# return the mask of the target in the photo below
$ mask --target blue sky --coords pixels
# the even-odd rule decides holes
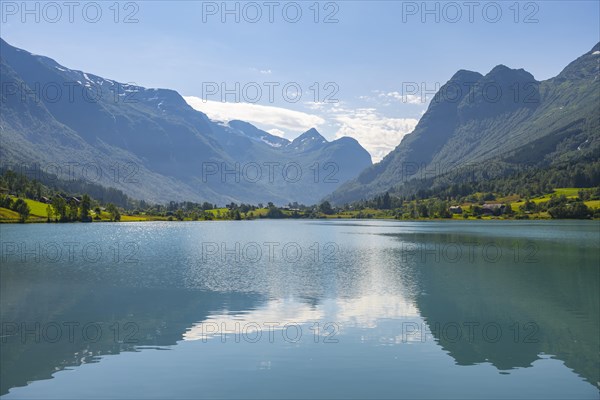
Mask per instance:
[[[296,2],[229,2],[226,6],[234,13],[224,14],[223,2],[180,1],[121,2],[117,16],[112,1],[98,2],[102,15],[96,16],[97,7],[91,2],[77,2],[70,21],[68,8],[58,1],[59,8],[42,3],[28,2],[26,15],[21,2],[1,1],[1,35],[9,43],[37,54],[47,55],[67,67],[91,72],[104,77],[148,87],[172,88],[180,92],[192,104],[216,119],[245,119],[271,132],[291,139],[314,125],[329,139],[347,135],[357,138],[377,160],[396,146],[404,135],[411,131],[427,106],[427,99],[419,95],[408,96],[407,85],[415,83],[431,90],[445,82],[460,68],[486,73],[499,64],[528,70],[539,80],[555,76],[570,62],[592,48],[600,39],[600,1],[570,1],[426,2],[381,1]],[[295,87],[302,89],[302,96],[294,102]],[[224,87],[238,94],[223,95]],[[130,15],[130,23],[123,22]]]

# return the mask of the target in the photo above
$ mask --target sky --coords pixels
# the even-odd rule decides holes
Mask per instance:
[[[390,1],[258,1],[254,2],[170,1],[26,2],[1,0],[0,5],[0,36],[10,44],[34,53],[49,56],[65,66],[126,83],[177,90],[194,107],[216,120],[243,119],[276,135],[292,139],[314,126],[329,140],[345,136],[355,137],[370,153],[377,162],[399,144],[403,136],[411,132],[425,111],[434,92],[458,70],[465,69],[486,73],[499,64],[527,70],[538,80],[554,77],[569,63],[591,49],[600,39],[600,1],[458,1],[454,2]]]

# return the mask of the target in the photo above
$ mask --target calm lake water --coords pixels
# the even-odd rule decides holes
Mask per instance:
[[[600,224],[596,222],[523,222],[245,221],[243,222],[46,224],[0,225],[2,244],[0,394],[5,398],[527,398],[599,398],[600,373],[599,312]]]

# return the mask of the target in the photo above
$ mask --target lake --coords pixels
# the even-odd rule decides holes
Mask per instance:
[[[206,398],[595,398],[599,398],[600,224],[596,221],[443,221],[421,222],[343,220],[178,222],[0,225],[2,258],[0,274],[1,320],[0,394],[5,398]]]

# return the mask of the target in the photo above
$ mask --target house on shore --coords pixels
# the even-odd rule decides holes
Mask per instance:
[[[482,211],[484,215],[491,215],[498,216],[504,214],[506,210],[506,206],[503,204],[483,204],[482,207]]]

